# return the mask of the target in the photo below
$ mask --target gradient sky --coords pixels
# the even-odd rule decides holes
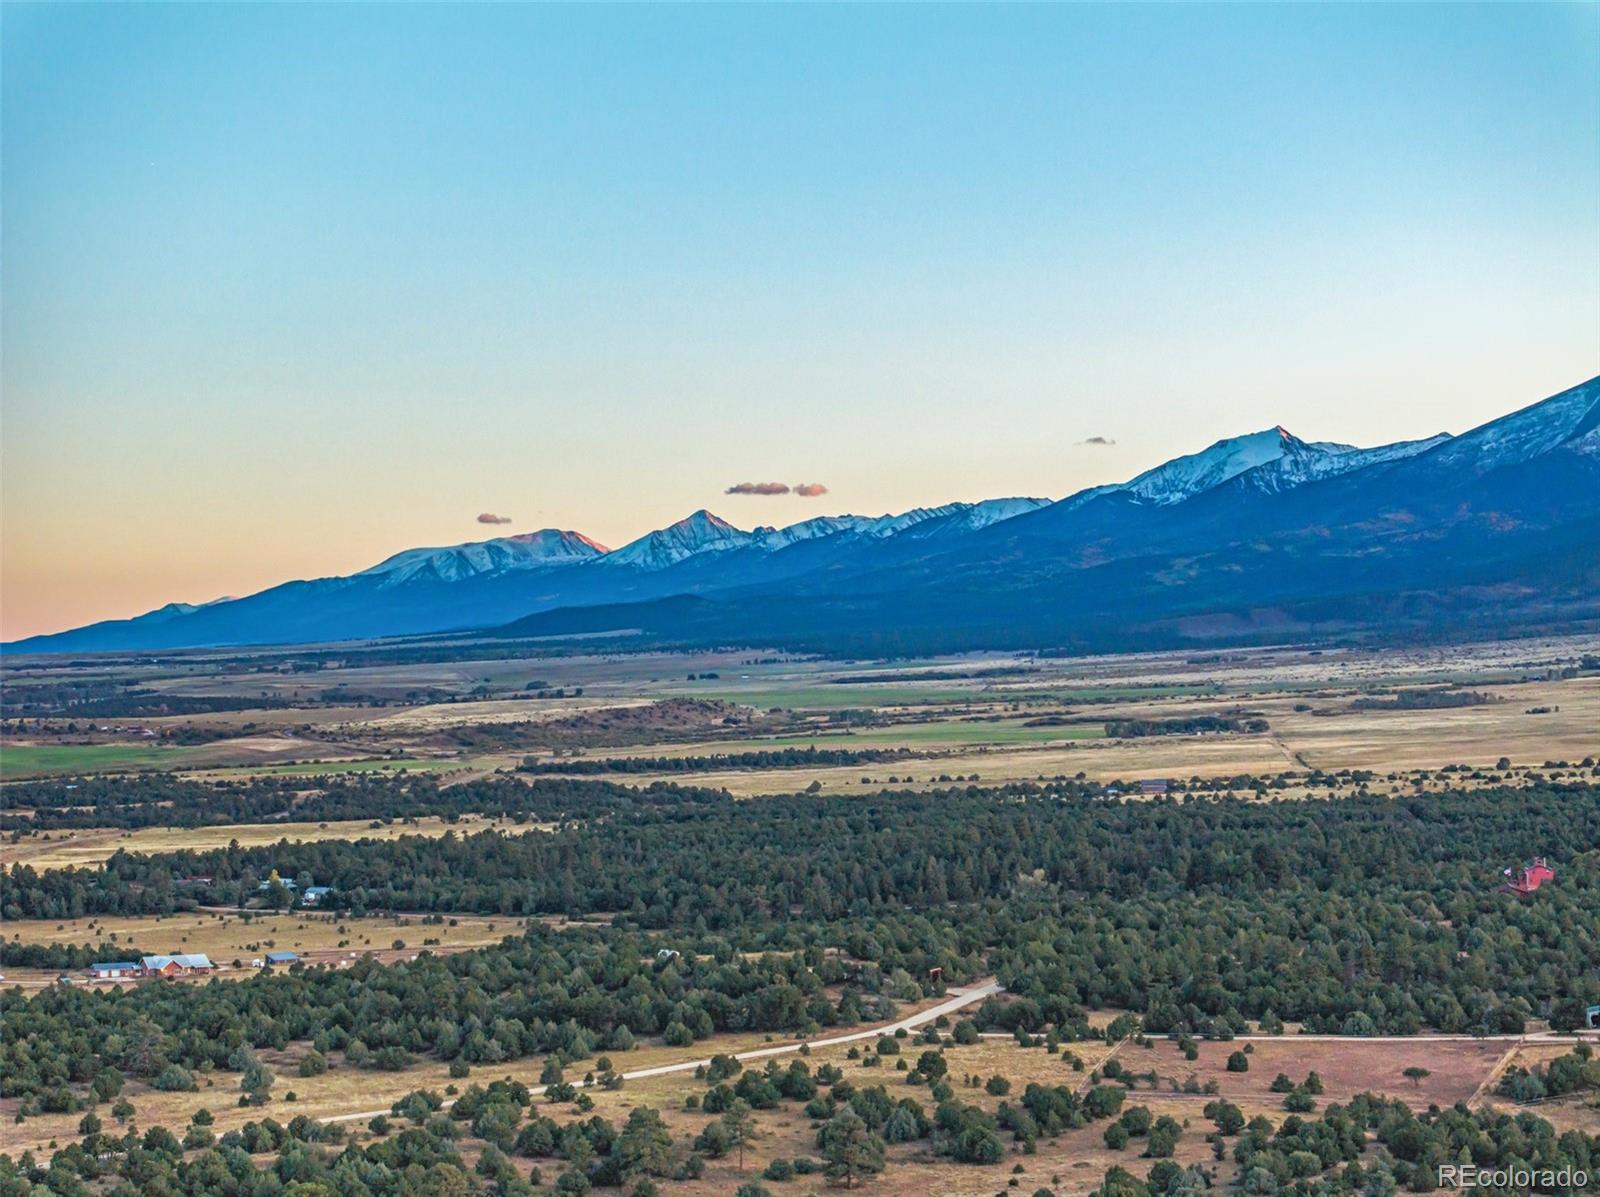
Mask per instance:
[[[1593,6],[615,7],[5,4],[3,36],[3,635],[7,638],[364,567],[399,549],[557,524],[615,544],[706,505],[744,526],[1008,494],[1059,496],[1235,434],[1281,423],[1305,438],[1373,443],[1471,426],[1600,372],[1600,8]],[[824,482],[820,498],[724,496],[740,481]]]

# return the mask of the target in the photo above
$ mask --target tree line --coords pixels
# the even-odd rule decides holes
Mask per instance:
[[[901,759],[912,755],[909,748],[863,749],[820,748],[812,746],[731,753],[687,756],[617,757],[593,759],[573,758],[547,760],[527,759],[518,768],[521,773],[589,775],[612,773],[646,773],[699,772],[715,770],[756,770],[873,763]]]

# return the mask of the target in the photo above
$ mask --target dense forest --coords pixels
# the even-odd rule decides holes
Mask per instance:
[[[252,903],[272,870],[299,883],[334,886],[323,904],[344,911],[480,912],[514,916],[613,913],[622,928],[719,935],[744,949],[840,947],[864,962],[969,971],[981,954],[1018,998],[995,1016],[1030,1028],[1070,1024],[1082,1006],[1140,1010],[1152,1029],[1222,1033],[1270,1016],[1347,1034],[1518,1030],[1530,1016],[1570,1020],[1583,1003],[1600,1001],[1600,792],[1592,786],[1547,783],[1529,788],[1279,802],[1190,795],[1150,802],[1109,800],[1049,786],[733,802],[720,792],[660,787],[618,793],[600,818],[570,819],[555,832],[308,842],[147,856],[118,853],[102,869],[43,873],[17,864],[4,879],[0,910],[5,918],[158,913],[203,903]],[[1560,881],[1528,899],[1498,891],[1501,870],[1537,853],[1550,857]],[[568,782],[548,794],[552,809],[563,803]]]
[[[892,990],[910,998],[923,996],[908,974],[855,965],[820,951],[750,960],[723,943],[702,943],[712,954],[668,951],[642,936],[537,927],[496,947],[387,965],[364,959],[346,970],[312,968],[198,986],[151,983],[106,992],[64,987],[0,992],[0,1016],[7,1030],[0,1048],[0,1096],[26,1098],[25,1109],[73,1110],[105,1070],[159,1084],[168,1076],[187,1089],[195,1073],[221,1069],[248,1072],[251,1051],[308,1041],[317,1053],[341,1052],[347,1065],[393,1071],[426,1057],[479,1065],[550,1052],[581,1060],[601,1050],[626,1051],[647,1035],[681,1047],[726,1030],[805,1032],[893,1015]],[[829,984],[848,983],[837,1001],[823,991]]]
[[[601,781],[542,779],[530,784],[507,778],[483,778],[443,787],[430,773],[261,777],[209,784],[162,773],[13,783],[5,788],[8,813],[0,816],[0,830],[15,832],[100,827],[196,827],[277,821],[399,820],[431,816],[453,819],[470,814],[540,821],[591,817],[664,802],[725,800],[721,792],[665,785],[627,786]]]
[[[386,1193],[531,1192],[511,1159],[529,1160],[558,1192],[690,1175],[732,1149],[727,1111],[794,1102],[815,1124],[815,1158],[782,1161],[773,1183],[811,1171],[838,1181],[881,1169],[886,1146],[916,1142],[933,1157],[981,1167],[1098,1118],[1125,1161],[1106,1172],[1100,1197],[1198,1197],[1209,1177],[1162,1157],[1182,1133],[1206,1135],[1249,1194],[1389,1193],[1425,1187],[1441,1161],[1600,1162],[1600,1143],[1533,1118],[1449,1110],[1419,1114],[1369,1096],[1273,1126],[1216,1100],[1191,1132],[1123,1102],[1123,1089],[1096,1074],[1087,1090],[1031,1084],[989,1113],[955,1095],[930,1028],[904,1089],[855,1083],[800,1063],[714,1077],[700,1100],[705,1129],[676,1139],[643,1108],[618,1127],[598,1117],[560,1123],[540,1110],[583,1109],[583,1090],[558,1079],[538,1107],[524,1086],[469,1086],[454,1105],[413,1093],[358,1146],[310,1119],[264,1120],[216,1139],[205,1129],[107,1132],[103,1108],[132,1080],[160,1090],[216,1086],[229,1101],[268,1106],[287,1088],[261,1060],[293,1045],[302,1067],[385,1072],[438,1060],[456,1076],[532,1055],[608,1077],[641,1041],[689,1047],[730,1030],[796,1035],[893,1017],[896,1005],[992,973],[1009,993],[971,1007],[956,1036],[996,1029],[1055,1044],[1148,1031],[1225,1038],[1299,1021],[1310,1031],[1349,1035],[1520,1032],[1535,1017],[1571,1029],[1600,997],[1600,787],[1574,780],[1388,797],[1345,792],[1324,799],[1276,800],[1268,783],[1133,802],[1085,781],[737,801],[718,789],[586,779],[494,777],[442,789],[431,776],[271,779],[213,786],[166,777],[26,784],[7,791],[37,818],[203,823],[292,812],[296,821],[499,813],[554,829],[309,842],[113,857],[102,868],[43,872],[18,864],[0,879],[0,918],[61,918],[259,904],[269,875],[334,887],[323,905],[346,919],[381,912],[614,915],[611,927],[552,930],[536,922],[499,945],[387,964],[364,958],[341,970],[304,966],[223,983],[12,989],[0,995],[0,1094],[20,1101],[20,1113],[81,1112],[85,1138],[46,1161],[0,1159],[0,1194],[105,1192]],[[1583,1050],[1499,1082],[1505,1098],[1535,1102],[1594,1089],[1599,1065]],[[131,948],[5,944],[0,962],[66,968]],[[1536,854],[1550,858],[1558,878],[1530,898],[1500,891],[1501,870]],[[1091,1027],[1090,1010],[1128,1010],[1109,1027]],[[293,903],[293,892],[275,886],[268,904]]]

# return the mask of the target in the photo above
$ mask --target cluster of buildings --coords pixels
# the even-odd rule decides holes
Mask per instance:
[[[135,962],[102,962],[92,964],[89,969],[91,978],[97,980],[162,977],[166,978],[210,974],[216,967],[205,953],[184,953],[146,956]]]
[[[303,907],[319,906],[321,902],[332,890],[332,886],[308,886],[302,891],[298,892],[298,902]],[[265,893],[271,891],[274,885],[280,886],[291,893],[296,893],[299,889],[296,882],[275,877],[260,883],[257,887],[258,892]]]
[[[193,977],[208,975],[216,971],[216,966],[205,953],[177,953],[145,956],[136,961],[98,962],[90,965],[88,971],[91,980],[103,981]],[[300,961],[299,955],[291,951],[272,951],[251,960],[252,967],[287,967]]]

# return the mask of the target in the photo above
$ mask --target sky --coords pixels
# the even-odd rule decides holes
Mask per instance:
[[[364,567],[396,551],[557,525],[615,545],[705,506],[742,526],[1008,495],[1065,496],[1229,436],[1281,424],[1302,437],[1370,444],[1468,428],[1600,373],[1600,7],[1592,5],[754,6],[7,5],[0,12],[0,521],[0,635],[7,639]]]

